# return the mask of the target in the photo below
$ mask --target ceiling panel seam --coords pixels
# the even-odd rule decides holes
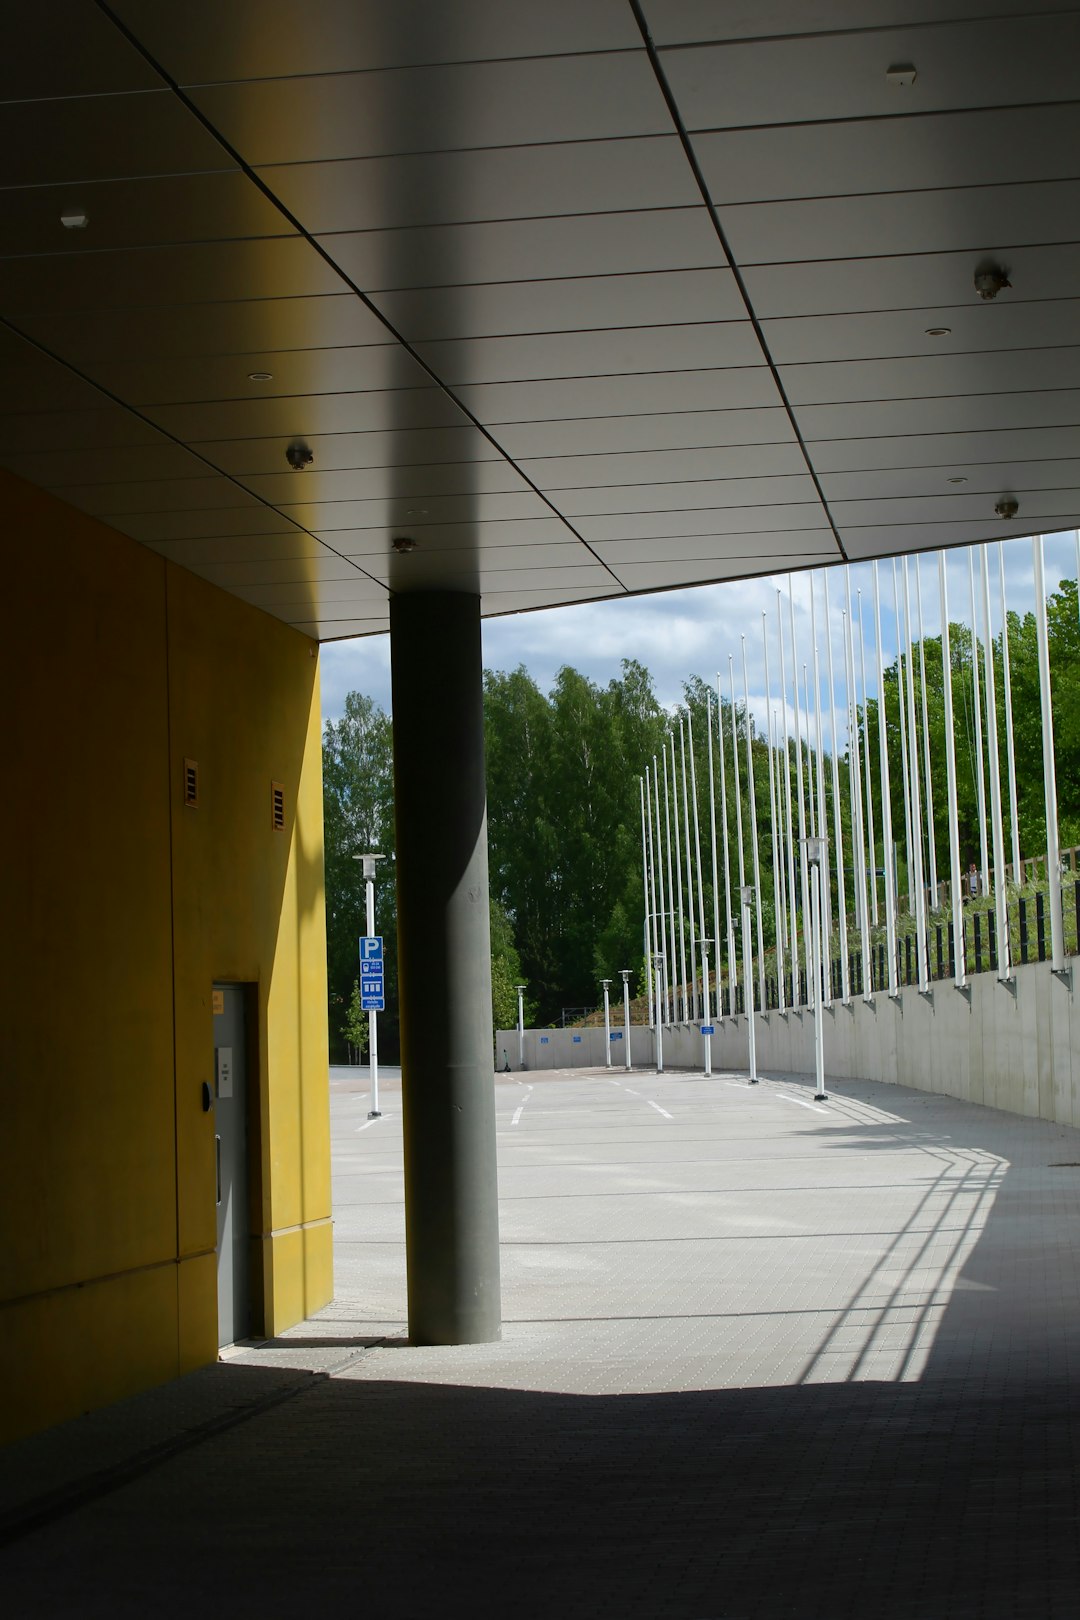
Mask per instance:
[[[763,327],[753,304],[739,264],[732,252],[707,186],[695,151],[664,69],[639,0],[628,0],[640,30],[645,48],[706,209],[732,272],[757,339],[801,451],[824,513],[843,559],[847,561],[847,553],[812,461],[798,421],[784,385],[780,370],[773,358]]]
[[[375,317],[463,415],[519,474],[549,510],[588,551],[621,590],[626,588],[589,543],[507,453],[495,436],[468,408],[422,356],[389,321],[367,295],[282,201],[236,148],[224,136],[132,31],[104,0],[94,0],[98,7],[141,55],[190,112],[298,233]]]

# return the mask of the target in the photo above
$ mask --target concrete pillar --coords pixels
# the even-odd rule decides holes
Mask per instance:
[[[480,1343],[500,1338],[501,1324],[490,971],[490,943],[479,597],[461,592],[416,592],[391,597],[391,631],[400,998],[409,1323],[410,1338],[417,1344]]]

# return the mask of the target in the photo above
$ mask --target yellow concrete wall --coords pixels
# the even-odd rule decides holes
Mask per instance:
[[[208,1361],[217,1355],[213,1119],[201,1110],[201,1083],[212,1075],[211,983],[222,979],[256,985],[258,1110],[251,1219],[254,1293],[273,1332],[326,1302],[332,1292],[318,665],[311,640],[9,475],[0,474],[0,533],[8,598],[0,672],[5,790],[0,797],[0,982],[3,986],[0,1051],[0,1436],[38,1428]],[[182,806],[183,758],[200,762],[200,808]],[[285,784],[286,829],[272,828],[270,781]]]

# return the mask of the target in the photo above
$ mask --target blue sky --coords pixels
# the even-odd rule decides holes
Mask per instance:
[[[681,699],[683,681],[695,673],[712,682],[719,670],[728,691],[728,655],[734,658],[737,698],[742,699],[741,634],[745,634],[750,707],[761,725],[767,712],[761,613],[767,613],[772,706],[779,706],[779,675],[776,630],[777,586],[784,591],[785,637],[787,633],[786,575],[585,605],[577,605],[485,621],[483,631],[484,666],[508,671],[523,663],[543,690],[548,690],[560,667],[568,663],[602,685],[619,674],[622,658],[634,657],[651,669],[659,701],[672,706]],[[325,645],[322,651],[323,714],[328,719],[339,715],[347,691],[359,689],[390,710],[389,637],[384,635]],[[1007,601],[1010,611],[1028,612],[1034,601],[1030,540],[1004,541]],[[950,620],[970,623],[967,547],[946,553]],[[1072,531],[1045,538],[1047,588],[1052,591],[1065,577],[1076,577],[1076,543]],[[837,695],[842,704],[844,570],[833,568],[828,577]],[[851,568],[853,605],[861,586],[868,680],[874,681],[871,564]],[[792,576],[800,663],[812,659],[809,574]],[[937,553],[927,553],[921,559],[924,630],[929,637],[939,631]],[[896,654],[896,631],[892,608],[892,564],[879,564],[882,599],[882,640],[887,662]],[[823,597],[820,571],[815,577],[822,683],[826,682]],[[991,549],[991,608],[995,634],[1000,625],[996,547]],[[913,619],[916,615],[914,562],[909,565]]]

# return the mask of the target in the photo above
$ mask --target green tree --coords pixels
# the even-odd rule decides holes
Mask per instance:
[[[347,1044],[351,1062],[354,1051],[358,1063],[361,1058],[362,1049],[368,1041],[369,1025],[369,1014],[362,1010],[359,980],[354,982],[351,996],[340,1032]]]

